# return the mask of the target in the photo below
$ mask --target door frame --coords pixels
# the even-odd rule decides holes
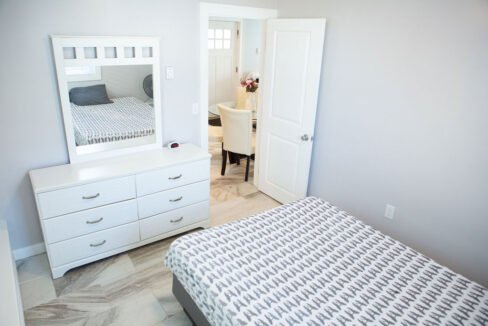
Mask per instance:
[[[260,20],[274,19],[278,17],[278,10],[255,7],[239,6],[223,4],[202,2],[200,5],[199,25],[200,33],[199,51],[200,65],[200,78],[199,82],[200,92],[199,96],[200,120],[199,126],[200,130],[200,145],[203,150],[208,150],[208,58],[208,37],[209,19],[214,18],[255,19]],[[257,185],[258,175],[258,170],[257,170],[259,158],[257,154],[254,166],[254,184]],[[264,46],[261,51],[261,61],[264,66]],[[259,127],[256,134],[257,142],[259,148]],[[262,112],[262,108],[258,107],[258,119]],[[265,41],[265,31],[263,31],[263,45]],[[259,106],[262,101],[258,100]],[[255,151],[258,152],[258,147]],[[261,96],[262,92],[258,94]]]

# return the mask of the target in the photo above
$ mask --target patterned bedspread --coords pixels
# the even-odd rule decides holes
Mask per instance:
[[[153,135],[155,131],[155,121],[154,108],[138,99],[133,97],[112,98],[113,103],[107,104],[88,106],[78,106],[71,102],[73,122],[75,133],[75,140],[77,145],[84,145],[116,141],[146,136]]]
[[[174,241],[164,261],[179,280],[212,325],[359,325],[488,325],[488,290],[439,264],[320,199],[311,197],[236,222],[187,235]]]

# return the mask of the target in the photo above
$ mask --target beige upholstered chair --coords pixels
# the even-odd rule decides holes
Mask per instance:
[[[235,107],[238,109],[244,109],[249,110],[253,109],[249,99],[250,94],[247,93],[245,88],[241,86],[238,86],[236,90],[236,102]],[[254,96],[255,102],[254,104],[255,106],[256,111],[258,107],[259,92],[259,89],[251,96]]]
[[[238,109],[247,109],[246,107],[247,97],[247,93],[245,88],[241,86],[238,86],[236,89],[236,103],[235,107]]]
[[[255,150],[252,121],[252,111],[248,110],[241,110],[233,109],[223,105],[219,104],[218,107],[222,124],[223,134],[222,168],[221,175],[224,175],[226,166],[227,158],[229,152],[237,154],[245,155],[247,158],[245,181],[248,181],[249,168],[251,156],[254,156]]]

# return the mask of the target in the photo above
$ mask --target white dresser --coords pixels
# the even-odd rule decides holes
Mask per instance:
[[[61,277],[69,269],[196,228],[209,226],[210,155],[198,147],[190,144],[184,144],[178,150],[160,149],[105,160],[74,164],[70,164],[29,171],[35,196],[45,243],[53,278]]]

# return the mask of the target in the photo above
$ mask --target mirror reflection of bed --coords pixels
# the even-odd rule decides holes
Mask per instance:
[[[65,71],[68,82],[70,104],[75,142],[79,153],[88,153],[139,145],[155,143],[155,114],[152,97],[152,65],[120,65],[113,66],[66,67]]]

